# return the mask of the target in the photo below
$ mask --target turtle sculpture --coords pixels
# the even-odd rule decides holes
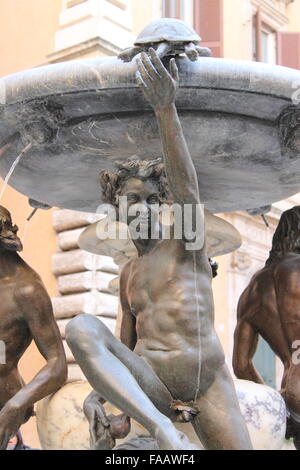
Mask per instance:
[[[167,56],[173,56],[185,53],[188,58],[192,61],[196,61],[200,57],[206,57],[211,56],[211,50],[206,47],[202,47],[198,45],[202,38],[190,27],[181,20],[170,18],[162,18],[147,25],[137,38],[134,46],[126,49],[121,52],[118,57],[125,62],[130,62],[135,56],[144,51],[148,51],[150,47],[154,48],[160,58]]]

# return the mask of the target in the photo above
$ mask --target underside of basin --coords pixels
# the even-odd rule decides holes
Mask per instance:
[[[6,176],[14,160],[40,125],[47,129],[48,135],[45,143],[37,141],[19,163],[9,184],[30,198],[59,207],[94,212],[102,201],[98,175],[102,168],[113,172],[115,160],[123,160],[134,155],[141,159],[153,159],[162,155],[158,130],[154,115],[135,82],[135,62],[125,64],[116,58],[104,58],[75,61],[38,68],[5,78],[6,102],[0,108],[0,172],[2,177]],[[203,58],[194,63],[182,57],[177,58],[180,74],[180,85],[176,103],[188,145],[197,171],[202,202],[213,213],[255,208],[266,205],[287,197],[300,190],[300,153],[299,110],[292,102],[295,81],[300,81],[300,72],[287,68],[256,63]]]

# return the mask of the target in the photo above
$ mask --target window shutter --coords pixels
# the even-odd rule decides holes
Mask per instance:
[[[223,36],[223,0],[194,0],[194,14],[195,28],[197,32],[202,38],[201,46],[209,47],[212,51],[214,57],[224,57]]]
[[[300,70],[300,33],[284,32],[279,32],[278,35],[278,64],[281,65],[293,68]]]

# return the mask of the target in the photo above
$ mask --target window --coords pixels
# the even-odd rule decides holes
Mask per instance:
[[[163,17],[172,18],[181,18],[181,0],[163,0]]]
[[[276,64],[276,33],[265,25],[263,25],[261,33],[262,49],[262,61],[267,63]]]
[[[191,26],[193,26],[194,20],[194,2],[191,0],[163,0],[163,17],[172,18],[176,18],[181,19]]]
[[[253,19],[253,60],[258,61],[264,62],[272,64],[276,64],[277,50],[277,34],[275,30],[271,28],[266,24],[262,22],[261,17],[260,8],[257,12]]]

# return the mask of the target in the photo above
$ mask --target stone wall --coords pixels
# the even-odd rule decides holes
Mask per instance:
[[[58,293],[52,300],[55,316],[61,333],[69,367],[69,380],[75,380],[83,378],[83,374],[75,363],[73,356],[65,340],[65,328],[70,319],[80,314],[91,314],[100,318],[112,332],[115,332],[118,306],[118,298],[109,284],[118,274],[118,267],[110,257],[92,254],[78,248],[78,238],[82,231],[91,223],[95,222],[102,217],[98,215],[67,210],[56,210],[53,215],[53,226],[57,233],[58,251],[52,258],[52,271],[57,279]]]

